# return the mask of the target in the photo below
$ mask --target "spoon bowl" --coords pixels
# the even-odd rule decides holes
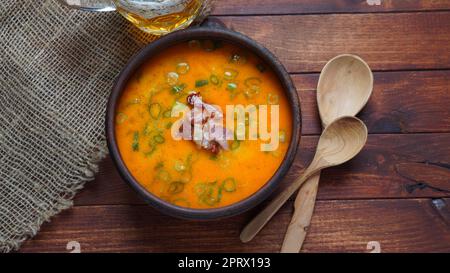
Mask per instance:
[[[353,158],[363,147],[366,142],[368,133],[365,125],[362,121],[355,117],[349,116],[345,116],[334,121],[325,129],[320,137],[316,153],[311,163],[301,176],[296,179],[292,184],[277,196],[251,221],[247,225],[242,231],[240,236],[241,242],[249,242],[264,226],[289,198],[307,179],[321,170],[330,167],[342,164]]]
[[[319,107],[319,112],[322,123],[325,127],[335,119],[342,116],[354,116],[365,106],[371,95],[373,87],[373,75],[369,66],[359,56],[348,54],[344,54],[336,57],[329,61],[324,67],[319,78],[317,90],[317,99]]]
[[[367,136],[368,134],[366,126],[359,119],[349,116],[336,119],[330,126],[326,127],[319,140],[316,155],[312,162],[319,160],[326,161],[321,163],[324,168],[327,168],[332,166],[339,165],[351,159],[358,154],[367,141]]]

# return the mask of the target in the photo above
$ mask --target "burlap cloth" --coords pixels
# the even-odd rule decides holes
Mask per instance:
[[[154,38],[141,32],[116,13],[93,13],[71,10],[62,6],[55,0],[1,0],[0,5],[0,193],[0,252],[16,251],[23,241],[35,235],[43,223],[62,210],[71,207],[74,194],[82,188],[85,182],[93,179],[97,169],[97,164],[107,153],[104,131],[104,117],[106,102],[115,78],[130,56]]]

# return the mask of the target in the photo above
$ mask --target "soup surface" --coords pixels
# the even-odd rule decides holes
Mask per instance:
[[[171,47],[149,60],[137,71],[126,87],[120,99],[116,113],[115,133],[120,153],[125,165],[137,181],[149,191],[160,198],[179,206],[202,209],[226,206],[240,201],[255,193],[269,180],[279,167],[288,148],[291,136],[292,124],[289,104],[277,77],[254,55],[233,45],[216,41],[199,41],[195,40]],[[175,140],[170,132],[180,118],[171,116],[173,108],[190,107],[187,102],[188,95],[194,91],[201,95],[203,102],[216,105],[225,113],[226,105],[270,105],[279,105],[279,144],[277,149],[272,151],[261,151],[261,144],[269,141],[260,139],[254,140],[238,140],[234,132],[234,139],[227,140],[228,147],[213,151],[202,148],[192,140]],[[248,130],[248,115],[247,115],[245,125]]]

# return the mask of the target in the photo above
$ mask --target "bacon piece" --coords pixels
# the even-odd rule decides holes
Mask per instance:
[[[222,125],[223,119],[223,115],[220,109],[210,104],[203,102],[199,92],[191,92],[187,97],[187,103],[193,107],[187,115],[187,123],[191,125],[190,132],[191,130],[191,138],[198,146],[215,154],[216,154],[222,149],[227,150],[229,149],[227,140],[233,133]],[[195,137],[194,134],[195,122],[200,120],[201,134]],[[179,129],[180,133],[183,133],[183,125]]]

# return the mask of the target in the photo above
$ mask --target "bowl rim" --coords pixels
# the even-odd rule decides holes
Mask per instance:
[[[116,79],[107,103],[105,124],[107,145],[112,159],[121,177],[149,204],[164,213],[178,218],[203,220],[228,217],[242,213],[256,206],[268,197],[277,187],[290,168],[294,160],[300,140],[302,123],[300,101],[295,87],[289,74],[279,60],[266,48],[250,38],[240,33],[221,27],[201,26],[175,32],[162,37],[146,46],[138,52],[129,60]],[[292,131],[291,140],[287,151],[279,167],[268,181],[253,194],[238,202],[223,207],[207,209],[196,209],[183,207],[172,204],[147,191],[132,175],[121,158],[115,135],[115,122],[116,108],[121,95],[131,77],[138,68],[156,54],[171,46],[191,40],[205,40],[219,40],[230,43],[250,51],[263,61],[275,74],[279,80],[288,99],[292,118]]]

